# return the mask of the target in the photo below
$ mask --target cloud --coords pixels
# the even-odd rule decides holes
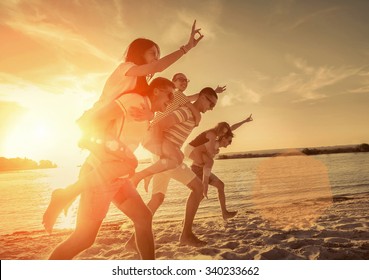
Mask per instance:
[[[2,23],[11,28],[26,35],[40,43],[44,44],[48,47],[74,54],[83,54],[87,53],[105,61],[111,62],[116,60],[89,41],[76,26],[77,13],[73,14],[72,12],[66,13],[62,6],[60,11],[57,6],[50,6],[45,3],[36,1],[29,3],[25,1],[16,1],[13,3],[2,4],[4,9],[2,13],[3,18]]]
[[[349,90],[350,93],[369,93],[369,72],[367,71],[361,71],[358,76],[361,78],[356,84],[357,84],[357,87]]]
[[[338,7],[332,7],[325,9],[319,10],[309,14],[305,15],[290,25],[287,29],[287,30],[291,30],[299,28],[299,27],[308,23],[316,20],[316,18],[320,17],[325,16],[334,12],[341,10],[343,8],[336,6]]]
[[[348,79],[357,77],[361,73],[361,68],[345,66],[337,67],[322,66],[314,67],[310,65],[303,59],[288,55],[286,58],[289,63],[294,67],[294,71],[290,72],[285,76],[275,79],[275,82],[273,86],[273,92],[278,93],[285,93],[287,92],[292,94],[296,97],[292,101],[297,102],[311,100],[316,100],[328,97],[328,92],[323,92],[323,89],[329,86],[333,86]]]
[[[163,29],[163,37],[164,43],[168,43],[187,42],[191,29],[193,23],[196,18],[197,22],[196,27],[201,29],[200,33],[204,34],[206,39],[212,39],[216,38],[217,30],[221,29],[220,17],[223,11],[223,5],[222,1],[200,1],[195,4],[195,7],[191,7],[178,9],[177,6],[172,7],[170,13],[175,15],[170,26]]]
[[[97,88],[96,85],[98,79],[105,80],[105,76],[98,73],[90,73],[84,76],[62,76],[51,78],[50,79],[48,84],[37,84],[10,74],[0,73],[0,99],[5,102],[14,102],[18,104],[22,107],[34,111],[54,111],[65,111],[65,108],[76,110],[76,114],[80,112],[81,108],[88,108],[96,101],[100,94],[101,88]]]
[[[350,93],[369,93],[369,83],[366,84],[368,85],[364,85],[360,87],[353,89],[349,90]]]
[[[259,103],[261,100],[262,95],[251,88],[245,85],[244,82],[240,81],[233,80],[228,83],[227,87],[228,89],[226,93],[221,98],[221,105],[224,106],[232,106],[241,103]]]
[[[290,13],[291,9],[294,5],[295,4],[295,0],[282,0],[280,1],[274,1],[272,2],[273,8],[273,12],[276,14],[280,14],[284,15]]]

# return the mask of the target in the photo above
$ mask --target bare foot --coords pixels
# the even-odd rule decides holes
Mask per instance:
[[[225,211],[227,212],[223,213],[223,219],[226,220],[230,218],[232,218],[237,215],[238,211]]]
[[[208,242],[203,241],[198,238],[192,233],[189,235],[184,235],[182,234],[180,238],[180,245],[182,246],[186,245],[190,246],[199,247],[205,246],[207,243]]]
[[[147,176],[149,177],[145,177],[144,180],[144,188],[147,193],[148,191],[150,182],[153,176]]]
[[[64,189],[57,189],[52,192],[52,193],[50,202],[43,216],[43,222],[42,222],[46,231],[50,234],[52,233],[53,227],[55,223],[57,218],[63,210],[67,203]]]

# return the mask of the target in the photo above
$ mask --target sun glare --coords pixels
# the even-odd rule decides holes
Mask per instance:
[[[17,122],[13,124],[13,127],[7,135],[4,146],[5,156],[9,158],[24,157],[37,161],[42,160],[51,160],[59,166],[66,166],[72,164],[80,164],[85,156],[77,146],[80,132],[73,121],[61,119],[50,118],[33,111],[28,113]],[[136,157],[140,160],[150,158],[150,153],[141,146],[135,152]]]
[[[48,127],[44,124],[38,124],[40,125],[36,125],[33,134],[34,132],[34,138],[42,142],[48,140],[46,139],[51,137],[51,131],[50,127]]]
[[[55,140],[53,136],[54,136],[54,129],[52,125],[49,120],[45,119],[40,119],[29,114],[27,114],[24,118],[14,125],[14,127],[8,135],[5,147],[5,150],[8,156],[14,156],[23,155],[29,157],[38,159],[42,155],[42,151],[51,144],[51,142]]]

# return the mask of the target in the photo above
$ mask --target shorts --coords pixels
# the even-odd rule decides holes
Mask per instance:
[[[203,167],[202,167],[195,165],[191,165],[191,167],[190,167],[192,171],[196,174],[196,176],[202,180],[203,176]]]
[[[195,173],[184,163],[181,164],[181,165],[174,169],[169,170],[161,173],[155,174],[153,177],[153,187],[152,194],[161,193],[165,195],[166,194],[170,179],[174,179],[179,182],[185,185],[187,185],[197,177]]]
[[[194,172],[198,178],[202,181],[203,179],[203,167],[201,167],[196,165],[192,165],[191,168],[192,172]],[[217,181],[221,181],[221,183],[223,183],[215,174],[211,173],[209,177],[209,184],[211,185]]]
[[[118,192],[124,192],[127,197],[136,191],[127,179],[119,179],[119,177],[128,175],[131,169],[127,163],[128,162],[115,160],[113,161],[109,161],[101,162],[97,165],[93,166],[87,162],[81,167],[80,178],[87,177],[89,183],[82,193],[79,206],[78,215],[84,219],[97,220],[103,220],[108,212],[110,204],[115,196]]]

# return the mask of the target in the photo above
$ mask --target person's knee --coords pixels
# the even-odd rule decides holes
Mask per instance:
[[[180,159],[175,158],[167,159],[168,158],[163,158],[159,161],[161,161],[162,165],[164,165],[167,170],[174,169],[178,167],[182,162],[178,160]]]
[[[162,204],[163,204],[165,197],[166,196],[162,193],[158,193],[153,195],[151,200],[157,205],[160,206]]]
[[[145,206],[140,209],[137,209],[137,210],[139,214],[133,221],[135,227],[144,228],[150,228],[152,224],[152,213],[149,208]]]
[[[189,186],[193,193],[200,199],[204,198],[203,197],[204,186],[203,185],[201,180],[200,179],[196,177],[189,183]]]
[[[219,190],[217,191],[220,191],[224,192],[225,185],[222,181],[218,181],[215,186],[217,186],[215,187]]]
[[[162,193],[155,193],[157,194],[153,194],[147,206],[151,211],[151,212],[153,215],[160,206],[161,206],[164,201],[165,195]]]
[[[180,158],[175,157],[171,159],[168,162],[168,169],[174,169],[181,165],[182,161]]]

